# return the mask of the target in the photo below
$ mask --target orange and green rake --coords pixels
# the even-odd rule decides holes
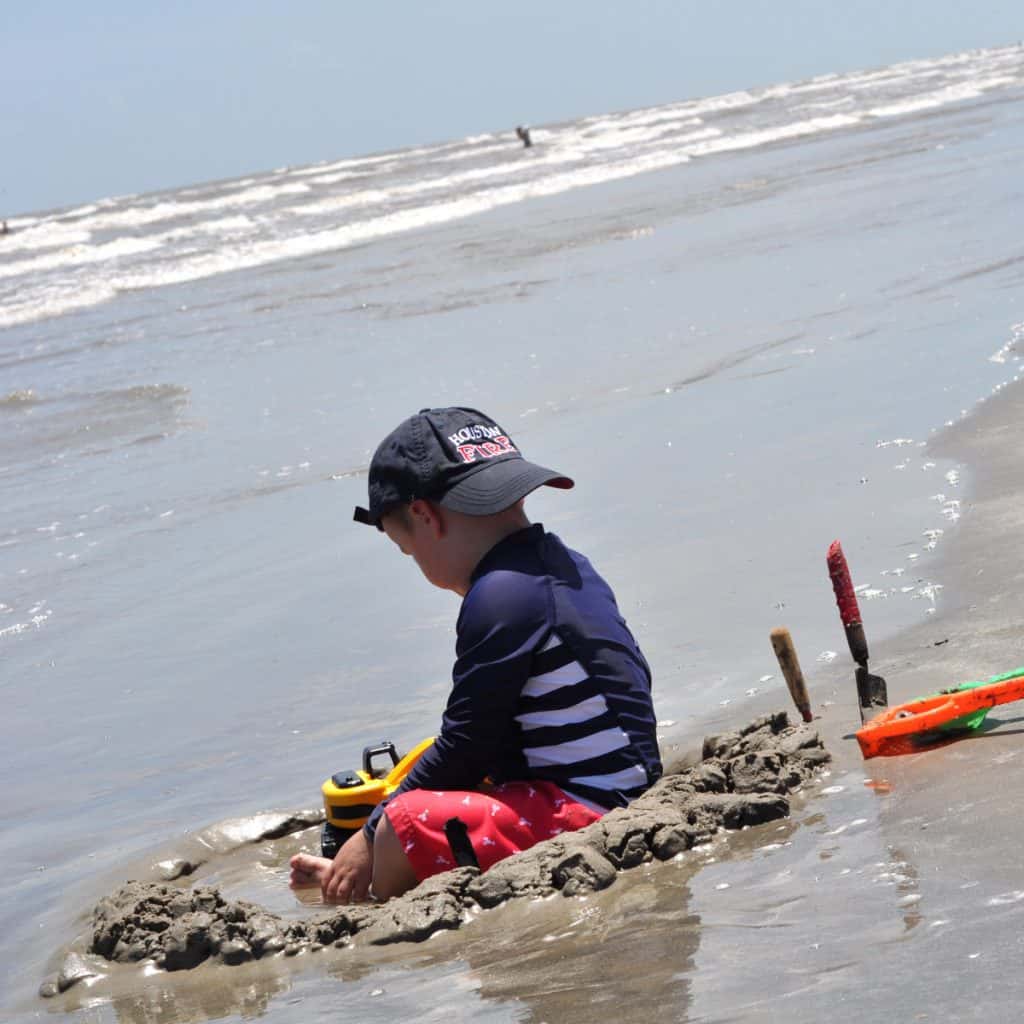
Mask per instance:
[[[868,721],[856,734],[864,758],[901,755],[920,751],[923,746],[977,730],[983,723],[989,711],[995,706],[1024,699],[1024,666],[981,682],[970,682],[890,708]]]

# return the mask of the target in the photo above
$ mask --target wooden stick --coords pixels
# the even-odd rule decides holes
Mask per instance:
[[[784,627],[777,627],[771,631],[770,637],[773,648],[793,700],[804,721],[809,723],[813,718],[807,689],[789,630]]]

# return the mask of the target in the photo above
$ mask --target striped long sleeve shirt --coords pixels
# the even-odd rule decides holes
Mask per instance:
[[[569,795],[601,811],[625,805],[660,777],[662,770],[656,737],[650,669],[617,607],[613,593],[586,558],[566,547],[537,523],[502,540],[477,565],[458,617],[453,685],[435,743],[423,755],[398,792],[419,788],[442,790],[473,789],[487,776],[496,783],[537,778],[554,782]],[[371,837],[383,808],[380,804],[366,826]]]

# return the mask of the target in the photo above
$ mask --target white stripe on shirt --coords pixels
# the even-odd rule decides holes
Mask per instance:
[[[629,745],[629,739],[621,728],[614,727],[578,739],[552,745],[531,748],[524,746],[523,752],[530,767],[551,766],[567,766],[618,750]]]
[[[515,717],[524,731],[547,726],[560,726],[581,723],[605,714],[608,710],[608,704],[602,694],[597,694],[574,705],[562,709],[528,712]]]
[[[647,773],[641,765],[633,765],[617,772],[602,775],[574,776],[566,786],[581,785],[604,790],[629,790],[647,784]]]
[[[521,691],[523,697],[533,697],[542,696],[562,687],[582,682],[589,678],[587,672],[579,662],[574,661],[569,664],[540,675],[529,678]]]

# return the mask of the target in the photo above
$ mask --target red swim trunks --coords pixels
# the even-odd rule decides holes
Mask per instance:
[[[601,814],[567,796],[557,785],[546,781],[512,782],[478,791],[411,790],[392,799],[384,809],[419,880],[456,867],[444,828],[450,818],[457,817],[466,824],[470,841],[481,869],[485,871],[498,861],[563,832],[577,830],[599,819]]]

